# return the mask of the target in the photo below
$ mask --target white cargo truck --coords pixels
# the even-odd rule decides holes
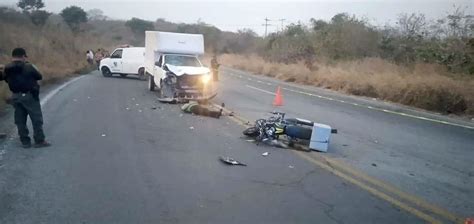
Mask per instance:
[[[145,72],[148,77],[148,89],[153,92],[157,87],[160,92],[160,98],[164,99],[181,100],[191,100],[204,101],[212,98],[217,94],[214,86],[211,73],[209,68],[203,66],[197,56],[204,55],[204,39],[202,34],[188,34],[153,31],[146,31],[145,40]]]
[[[138,75],[140,79],[145,80],[144,64],[144,60],[145,48],[141,47],[129,47],[125,48],[116,48],[110,56],[101,60],[99,68],[103,75],[103,76],[108,77],[112,76],[114,74],[118,74],[123,77],[130,75]]]

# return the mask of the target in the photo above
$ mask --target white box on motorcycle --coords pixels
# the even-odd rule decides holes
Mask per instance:
[[[311,137],[310,142],[309,148],[313,150],[323,152],[327,152],[331,133],[332,128],[330,126],[323,124],[318,123],[314,123]]]

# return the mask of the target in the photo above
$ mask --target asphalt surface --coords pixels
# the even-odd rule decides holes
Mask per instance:
[[[333,136],[329,151],[325,156],[355,168],[361,172],[381,180],[405,192],[418,196],[429,203],[445,209],[459,217],[470,217],[474,216],[474,139],[474,129],[461,126],[474,127],[474,123],[460,119],[456,119],[371,99],[352,97],[321,89],[285,83],[261,76],[257,76],[231,69],[224,69],[222,76],[222,83],[216,102],[225,102],[230,108],[249,120],[270,116],[267,112],[275,110],[287,112],[287,117],[299,117],[330,125],[338,129],[339,134]],[[272,103],[277,86],[282,88],[284,103],[282,107],[273,107]],[[413,115],[421,118],[403,116],[399,114]],[[384,109],[391,110],[383,113]]]
[[[3,143],[0,177],[0,223],[235,223],[422,223],[419,218],[359,188],[299,157],[290,150],[258,146],[241,138],[242,127],[227,118],[217,119],[194,116],[181,113],[178,105],[159,104],[156,100],[156,94],[146,91],[146,83],[130,78],[105,78],[96,73],[85,76],[58,92],[43,107],[45,118],[45,133],[54,146],[42,149],[22,149],[14,136]],[[230,156],[249,165],[234,167],[225,165],[218,161],[218,156]],[[262,152],[270,152],[270,156],[262,157]]]
[[[45,132],[53,147],[41,149],[22,149],[14,135],[3,143],[0,171],[0,224],[13,223],[424,223],[420,218],[344,180],[300,157],[291,150],[258,146],[241,138],[242,128],[227,117],[217,119],[195,116],[181,113],[178,105],[161,104],[156,101],[156,93],[147,92],[145,82],[129,78],[105,78],[93,72],[72,83],[50,98],[43,107],[45,118]],[[253,104],[260,94],[252,94],[250,90],[237,92],[239,81],[224,77],[221,84],[222,96],[218,99],[235,108],[243,107],[258,114],[264,110]],[[218,160],[218,156],[230,156],[249,166],[226,166]],[[340,140],[335,140],[334,150],[341,150],[338,145]],[[268,100],[266,96],[261,98],[262,104]],[[262,156],[262,152],[270,152],[267,157]],[[246,98],[251,104],[243,104]]]

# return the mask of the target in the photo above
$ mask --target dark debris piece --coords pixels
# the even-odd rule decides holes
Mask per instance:
[[[220,161],[226,164],[230,165],[234,165],[247,166],[247,165],[238,161],[234,160],[235,159],[228,157],[224,157],[222,156],[218,159],[220,159]]]

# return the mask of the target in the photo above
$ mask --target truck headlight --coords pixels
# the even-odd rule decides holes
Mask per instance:
[[[205,76],[204,74],[201,78],[201,81],[205,84],[209,83],[212,77],[210,76],[212,75],[207,74]]]

